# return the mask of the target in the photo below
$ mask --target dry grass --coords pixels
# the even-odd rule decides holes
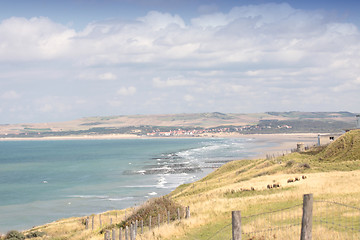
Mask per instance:
[[[231,210],[242,210],[242,216],[247,216],[258,213],[285,208],[294,205],[301,204],[303,194],[310,193],[314,193],[315,199],[324,199],[344,202],[359,206],[360,187],[356,184],[360,181],[360,170],[349,172],[323,172],[306,174],[307,179],[292,183],[287,184],[287,179],[297,176],[293,174],[281,173],[254,178],[238,183],[237,184],[236,179],[227,179],[223,178],[220,184],[214,179],[211,181],[217,186],[215,189],[210,181],[206,182],[198,182],[194,183],[194,188],[190,185],[180,193],[172,197],[175,201],[184,206],[189,205],[191,210],[191,218],[186,220],[178,221],[173,221],[170,225],[164,224],[159,227],[154,227],[150,232],[146,226],[144,234],[139,235],[138,239],[206,239],[231,222]],[[82,222],[83,218],[73,218],[63,220],[33,229],[46,232],[49,237],[44,239],[88,239],[99,240],[105,238],[100,233],[101,229],[97,227],[94,231],[90,230],[86,230]],[[238,190],[238,189],[252,186],[256,189],[253,195],[228,198],[224,194],[231,189]],[[320,225],[318,230],[314,232],[320,236],[326,236],[330,239],[337,239],[331,237],[339,234],[339,240],[344,234],[327,228],[323,231]],[[289,228],[282,231],[274,232],[276,239],[298,239],[298,237],[287,237],[294,234],[294,228]],[[266,189],[266,185],[275,181],[279,182],[281,186],[279,189]],[[112,212],[113,223],[121,223],[120,219],[124,219],[124,211],[118,213],[118,220],[117,222]],[[230,236],[231,228],[227,227],[219,236]],[[103,224],[109,224],[107,214],[103,214]],[[290,221],[294,214],[287,214],[283,221]],[[99,221],[98,214],[94,217],[96,227]],[[193,194],[197,189],[201,193]],[[258,219],[258,224],[265,220]],[[262,234],[255,235],[261,239]],[[297,213],[297,219],[302,216]],[[251,225],[247,226],[243,226],[251,229]],[[206,185],[210,188],[206,191]],[[326,239],[326,238],[313,238],[316,239]],[[236,175],[235,169],[233,174]]]

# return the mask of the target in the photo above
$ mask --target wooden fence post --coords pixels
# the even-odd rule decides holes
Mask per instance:
[[[180,208],[177,208],[177,217],[180,222]]]
[[[143,225],[143,220],[141,220],[141,234],[143,234],[143,229],[144,223]]]
[[[149,216],[149,231],[151,231],[151,216]]]
[[[110,232],[111,231],[107,230],[104,236],[104,239],[106,240],[110,240]]]
[[[135,225],[135,237],[137,235],[138,221],[136,218]]]
[[[186,213],[185,217],[186,219],[190,218],[190,208],[188,205],[186,208]]]
[[[119,240],[122,240],[122,228],[120,228],[119,231]]]
[[[92,217],[92,230],[94,230],[94,214]]]
[[[112,240],[116,240],[116,234],[115,229],[112,229]]]
[[[126,226],[125,231],[125,240],[128,240],[128,226]]]
[[[241,212],[239,211],[232,211],[232,240],[241,240]]]
[[[157,224],[158,222],[158,229],[160,226],[160,214],[158,214],[158,219]]]
[[[134,222],[132,229],[132,240],[135,240],[136,238],[136,225]]]
[[[88,230],[89,228],[89,217],[87,217],[85,221],[85,229]]]
[[[102,226],[101,213],[99,216],[99,219],[100,229]]]
[[[170,211],[167,211],[167,224],[171,223],[170,222]]]
[[[312,238],[312,228],[313,208],[313,194],[305,194],[303,197],[303,213],[302,217],[301,236],[300,240],[311,240]]]
[[[129,231],[130,239],[131,240],[133,240],[133,223],[131,223]]]

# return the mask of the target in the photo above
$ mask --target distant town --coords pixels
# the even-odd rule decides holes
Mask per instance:
[[[15,133],[1,133],[0,138],[16,138],[20,137],[24,138],[33,137],[38,138],[45,137],[68,136],[76,136],[87,135],[92,136],[96,135],[119,134],[129,134],[137,136],[160,137],[211,137],[220,133],[258,134],[287,133],[297,133],[316,132],[321,133],[340,132],[344,129],[355,127],[355,119],[353,123],[341,121],[323,120],[296,119],[298,120],[261,120],[256,124],[250,124],[239,126],[235,126],[231,125],[205,128],[207,127],[175,126],[154,126],[148,125],[117,127],[95,127],[94,125],[88,129],[78,130],[69,130],[46,128],[32,128],[28,126]]]
[[[229,133],[233,132],[244,133],[252,132],[258,130],[260,131],[265,128],[267,129],[271,129],[274,127],[270,126],[263,126],[256,125],[252,126],[248,126],[230,127],[220,127],[204,129],[197,129],[185,130],[180,128],[175,130],[166,131],[162,131],[158,128],[154,130],[151,132],[146,133],[147,136],[157,136],[161,137],[172,136],[197,136],[209,134],[220,133]],[[277,129],[291,129],[292,127],[293,126],[285,125],[278,126],[280,125],[276,126]]]

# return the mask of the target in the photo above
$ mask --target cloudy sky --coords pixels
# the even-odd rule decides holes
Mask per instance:
[[[360,1],[300,0],[278,1],[252,0],[71,0],[54,1],[50,0],[0,0],[0,124],[13,123],[65,121],[88,116],[142,114],[206,112],[243,113],[274,111],[343,111],[360,112]]]

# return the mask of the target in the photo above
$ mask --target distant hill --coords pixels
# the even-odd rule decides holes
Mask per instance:
[[[330,132],[339,132],[345,129],[354,128],[356,124],[355,113],[347,112],[297,112],[277,112],[255,113],[246,114],[244,113],[222,113],[218,112],[206,113],[176,114],[146,115],[129,115],[88,117],[65,122],[27,124],[14,124],[0,125],[0,138],[19,137],[37,137],[58,136],[81,135],[120,134],[146,135],[150,133],[159,133],[180,131],[188,136],[191,135],[211,134],[221,132],[228,132],[244,134],[250,134],[257,133],[261,134],[278,133],[296,133],[317,132],[321,133]]]
[[[292,111],[288,112],[267,112],[267,114],[275,116],[280,116],[288,118],[308,119],[312,119],[317,118],[315,119],[330,118],[341,118],[354,117],[357,115],[356,114],[349,112],[344,111],[338,112],[303,112],[295,111]]]

